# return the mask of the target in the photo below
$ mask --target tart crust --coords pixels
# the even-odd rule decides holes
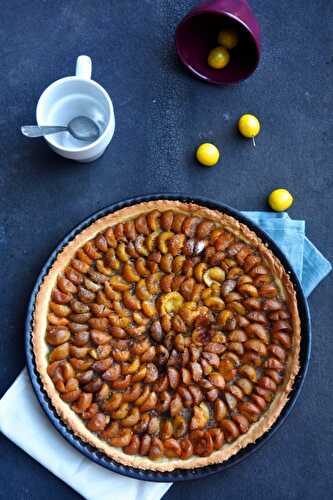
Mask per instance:
[[[223,462],[243,448],[254,442],[270,429],[280,414],[287,401],[299,368],[299,358],[301,334],[301,329],[295,290],[288,274],[279,260],[254,232],[231,216],[222,213],[196,204],[170,200],[157,200],[141,203],[121,209],[99,219],[81,232],[60,252],[43,281],[36,298],[33,323],[32,341],[36,364],[43,386],[52,402],[54,408],[61,419],[77,436],[119,463],[137,468],[158,471],[171,471],[175,469],[191,469]],[[197,215],[216,222],[225,227],[239,238],[255,247],[272,273],[275,281],[289,308],[293,330],[293,344],[289,355],[283,382],[279,387],[269,408],[250,428],[248,432],[241,435],[230,444],[226,443],[221,450],[215,451],[207,457],[193,456],[185,460],[174,458],[164,458],[153,461],[147,457],[127,455],[122,450],[111,446],[88,429],[80,418],[60,396],[47,372],[48,363],[47,354],[49,349],[45,339],[45,333],[47,325],[47,316],[51,293],[58,275],[68,264],[77,250],[89,240],[108,227],[117,223],[122,222],[155,209],[162,212],[170,209],[192,216]]]

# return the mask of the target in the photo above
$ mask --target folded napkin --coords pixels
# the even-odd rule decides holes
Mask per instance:
[[[317,285],[328,275],[332,268],[330,263],[320,252],[305,235],[305,221],[291,219],[287,213],[263,212],[244,212],[242,213],[254,222],[269,235],[285,254],[301,282],[304,294],[308,297]]]
[[[112,472],[94,463],[82,455],[66,442],[54,428],[42,411],[31,387],[26,370],[23,371],[0,401],[0,430],[9,438],[58,477],[64,481],[85,498],[89,500],[121,500],[126,496],[127,500],[159,500],[173,483],[153,483],[127,478]],[[331,271],[331,265],[305,236],[305,222],[290,219],[286,213],[281,214],[261,212],[244,212],[244,214],[266,231],[285,253],[301,281],[307,297],[317,285]],[[16,407],[19,399],[21,408]]]

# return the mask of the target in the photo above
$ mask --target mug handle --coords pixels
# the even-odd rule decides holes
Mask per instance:
[[[75,75],[80,78],[89,80],[91,79],[92,71],[92,62],[90,57],[85,55],[82,55],[77,58],[76,65]]]

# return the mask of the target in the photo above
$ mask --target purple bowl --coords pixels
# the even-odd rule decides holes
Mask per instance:
[[[246,0],[206,0],[191,10],[179,24],[176,31],[176,46],[177,52],[183,64],[198,77],[208,82],[216,84],[231,84],[247,79],[255,70],[260,60],[260,29],[258,21],[252,12]],[[231,58],[229,64],[223,69],[213,69],[208,66],[207,59],[210,50],[218,45],[217,40],[218,31],[226,27],[234,27],[238,31],[240,40],[237,46],[230,51]]]

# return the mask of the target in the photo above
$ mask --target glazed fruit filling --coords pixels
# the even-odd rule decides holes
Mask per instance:
[[[284,379],[284,372],[292,342],[292,328],[288,309],[270,272],[255,248],[237,238],[232,232],[211,221],[171,210],[162,212],[156,210],[108,228],[84,245],[58,277],[49,306],[46,340],[50,348],[48,373],[61,397],[84,422],[87,428],[114,447],[120,447],[125,454],[146,456],[153,460],[164,457],[187,459],[193,455],[207,456],[243,435],[265,413]]]

